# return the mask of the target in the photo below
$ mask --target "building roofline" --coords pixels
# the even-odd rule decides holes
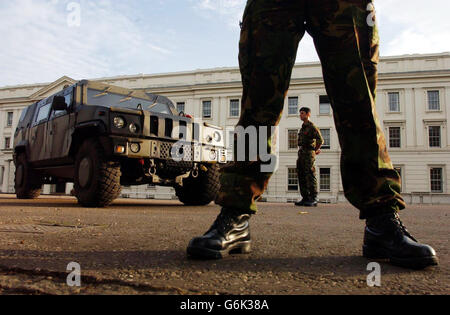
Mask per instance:
[[[172,72],[148,74],[139,74],[118,76],[94,78],[88,80],[93,81],[101,81],[126,80],[152,78],[173,76],[182,75],[189,75],[206,73],[229,72],[239,72],[239,67],[235,66],[236,67],[223,67],[199,69],[193,70]],[[450,52],[443,52],[441,53],[419,54],[409,54],[390,56],[386,56],[380,57],[380,62],[400,60],[423,59],[427,59],[439,57],[450,57]],[[52,84],[57,81],[63,78],[72,79],[65,76],[53,82],[31,84],[15,85],[0,87],[0,91],[5,90],[28,88],[42,88]],[[321,65],[319,61],[315,61],[313,62],[304,62],[296,63],[294,67],[313,67]]]

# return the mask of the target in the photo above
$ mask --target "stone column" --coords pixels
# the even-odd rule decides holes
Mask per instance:
[[[8,193],[9,182],[10,172],[10,165],[11,161],[7,160],[5,166],[3,174],[2,192],[4,193]]]

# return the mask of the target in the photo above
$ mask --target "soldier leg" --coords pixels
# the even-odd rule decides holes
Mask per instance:
[[[375,94],[377,79],[378,47],[378,39],[377,28],[370,23],[371,12],[367,11],[370,0],[327,0],[323,1],[309,1],[309,16],[307,20],[308,30],[313,37],[323,67],[324,79],[334,112],[335,122],[342,150],[341,165],[344,190],[347,199],[361,211],[361,218],[365,218],[385,212],[394,212],[406,206],[400,194],[400,179],[393,167],[387,151],[385,138],[377,117],[375,105]]]
[[[304,1],[291,1],[268,0],[264,1],[249,1],[244,16],[240,42],[240,52],[239,59],[243,85],[242,112],[238,126],[244,127],[277,126],[280,120],[286,94],[288,89],[299,42],[304,34],[304,18],[302,8]],[[253,162],[247,154],[246,161],[236,161],[236,147],[235,150],[235,161],[221,171],[221,189],[215,202],[226,208],[233,208],[245,213],[256,213],[256,201],[264,192],[272,173],[261,172],[261,163],[258,155]],[[266,152],[271,152],[271,141],[269,140],[266,148],[258,148]]]
[[[407,230],[400,220],[397,211],[405,208],[405,203],[400,194],[400,179],[398,173],[394,170],[387,151],[385,138],[376,114],[375,101],[377,78],[378,48],[378,38],[377,29],[374,23],[374,5],[368,0],[327,0],[319,1],[309,0],[310,17],[307,22],[322,63],[326,87],[333,107],[336,126],[342,150],[341,165],[344,190],[348,200],[361,211],[361,219],[367,219],[363,247],[363,255],[370,259],[389,259],[391,263],[404,267],[416,269],[438,264],[436,253],[432,247],[419,243]]]
[[[306,200],[309,198],[309,193],[307,187],[306,177],[306,173],[304,165],[302,156],[300,154],[297,161],[297,163],[298,181],[300,193],[303,199]]]
[[[315,165],[315,154],[313,151],[309,151],[305,156],[304,160],[305,168],[305,180],[307,188],[308,194],[307,201],[305,202],[305,206],[313,207],[311,206],[317,206],[317,183]]]

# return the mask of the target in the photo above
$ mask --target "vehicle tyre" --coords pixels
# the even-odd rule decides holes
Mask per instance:
[[[106,160],[102,146],[96,139],[89,139],[84,141],[79,150],[76,157],[74,185],[74,193],[78,200],[79,204],[85,207],[105,207],[109,205],[119,196],[121,191],[120,178],[121,177],[120,164]]]
[[[207,205],[213,201],[214,201],[219,191],[220,186],[219,177],[219,166],[216,164],[211,165],[207,166],[207,172],[199,170],[199,175],[197,178],[193,178],[192,175],[187,178],[183,180],[183,186],[179,186],[175,187],[177,196],[182,203],[189,206],[200,206]]]
[[[15,174],[15,189],[16,195],[18,199],[35,199],[39,197],[42,191],[42,184],[39,178],[32,169],[29,163],[25,154],[22,153],[17,156],[15,166],[16,167]]]

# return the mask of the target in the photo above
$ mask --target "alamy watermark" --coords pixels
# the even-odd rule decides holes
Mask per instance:
[[[375,262],[370,262],[367,267],[367,271],[371,271],[367,277],[367,285],[370,287],[380,287],[381,285],[381,268],[380,264]]]
[[[81,25],[81,3],[79,2],[73,1],[69,1],[66,6],[65,8],[67,12],[66,21],[68,27],[80,27]],[[52,5],[57,5],[59,2],[59,0],[51,0]]]
[[[226,127],[225,130],[217,130],[200,128],[187,128],[187,126],[181,126],[173,129],[171,137],[180,140],[171,148],[171,156],[173,160],[178,162],[185,161],[192,161],[194,157],[189,153],[191,144],[189,139],[198,139],[202,141],[206,139],[210,141],[216,139],[215,145],[225,147],[230,153],[228,157],[228,162],[232,161],[243,162],[257,162],[261,163],[261,167],[260,171],[263,173],[273,173],[278,169],[279,163],[278,155],[279,151],[279,126],[251,126],[245,127],[241,126],[231,127]],[[194,125],[202,126],[208,125],[199,120],[194,120]]]
[[[66,279],[66,282],[69,287],[81,287],[81,267],[79,263],[75,262],[72,262],[67,265],[67,269],[66,270],[71,273],[69,273]]]

